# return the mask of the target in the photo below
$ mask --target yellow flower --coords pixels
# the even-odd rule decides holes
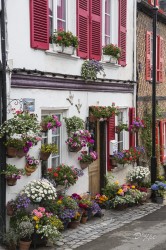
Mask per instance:
[[[32,218],[36,221],[39,221],[39,218],[36,216],[35,216]]]
[[[135,189],[135,186],[133,185],[130,187],[133,189]]]
[[[122,194],[123,192],[122,188],[121,190],[120,188],[117,193],[118,194]]]
[[[113,182],[117,185],[119,184],[119,181],[117,181]]]
[[[38,225],[37,223],[35,227],[37,230],[39,226]]]
[[[58,200],[57,203],[58,204],[62,204],[62,200]]]

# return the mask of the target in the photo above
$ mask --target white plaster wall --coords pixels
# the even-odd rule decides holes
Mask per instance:
[[[6,0],[7,8],[8,35],[9,45],[9,54],[8,58],[13,60],[13,67],[18,68],[37,69],[43,71],[55,72],[59,73],[76,75],[80,75],[81,66],[84,60],[78,59],[74,59],[72,60],[67,57],[61,57],[55,54],[49,55],[44,51],[30,48],[30,31],[29,8],[29,1],[18,0],[16,1],[10,0]],[[109,67],[104,65],[106,76],[106,78],[114,79],[133,80],[133,40],[134,28],[133,21],[135,22],[134,12],[133,7],[135,0],[128,0],[127,11],[128,11],[127,18],[127,67]],[[69,30],[76,34],[76,0],[70,0],[68,12],[69,21],[67,25]]]
[[[88,114],[89,106],[93,105],[97,105],[97,101],[100,105],[111,105],[113,101],[117,106],[122,107],[127,107],[132,106],[132,94],[113,93],[87,92],[72,91],[72,94],[74,94],[74,104],[70,105],[66,99],[69,95],[69,91],[38,90],[36,89],[29,90],[25,89],[11,89],[11,99],[15,98],[19,99],[24,98],[35,98],[35,111],[34,113],[38,115],[39,121],[41,117],[41,110],[62,110],[65,116],[70,117],[74,115],[78,116],[85,121]],[[37,170],[29,177],[25,176],[18,180],[16,186],[11,187],[7,187],[7,201],[15,197],[18,192],[31,180],[40,178],[41,174],[41,167],[39,166]],[[65,124],[63,121],[62,132],[62,163],[66,163],[69,165],[73,165],[80,168],[77,158],[79,154],[75,153],[68,152],[67,145],[64,143],[67,138]],[[81,193],[79,194],[89,191],[89,186],[88,169],[84,169],[84,176],[80,177],[76,184],[69,189],[68,192],[70,194],[74,192]],[[20,159],[18,158],[7,158],[7,162],[14,164],[19,168],[23,168],[25,165],[25,157]],[[40,147],[40,142],[38,145],[30,149],[30,154],[38,158]],[[79,114],[75,106],[78,102],[79,98],[82,106]],[[8,118],[12,116],[10,115]],[[18,107],[15,108],[18,109]]]

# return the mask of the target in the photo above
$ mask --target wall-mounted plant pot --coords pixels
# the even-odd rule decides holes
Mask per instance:
[[[81,147],[71,147],[69,144],[68,148],[69,152],[78,152],[83,148]]]
[[[73,55],[74,53],[75,48],[71,46],[67,47],[64,46],[62,49],[62,52],[66,54]]]
[[[12,186],[16,185],[17,181],[17,179],[12,178],[8,178],[6,179],[7,183],[8,186]]]
[[[102,61],[105,62],[110,62],[110,55],[102,55]]]
[[[110,56],[110,63],[117,64],[117,58],[116,58],[112,56]]]
[[[95,116],[91,115],[89,117],[89,122],[94,123],[98,120],[97,119]]]
[[[17,157],[21,158],[25,156],[26,156],[27,152],[26,154],[23,149],[19,149],[21,150],[17,150]]]
[[[36,168],[31,168],[31,165],[30,167],[27,163],[25,167],[26,175],[29,176],[32,174],[32,173],[36,171]]]
[[[14,214],[14,210],[12,205],[9,204],[11,203],[7,203],[6,209],[8,217],[9,216],[13,216]]]
[[[41,132],[47,132],[48,131],[47,124],[41,124]]]
[[[7,152],[5,153],[7,153],[7,157],[11,158],[15,158],[17,154],[17,149],[13,147],[8,146],[7,148]]]
[[[44,152],[40,152],[40,160],[44,160],[44,161],[48,160],[48,159],[51,154],[52,153]]]
[[[88,167],[90,163],[91,165],[91,162],[84,162],[86,163],[80,162],[80,166],[82,170]]]

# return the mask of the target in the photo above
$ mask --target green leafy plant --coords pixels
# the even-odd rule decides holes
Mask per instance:
[[[6,170],[1,171],[0,175],[1,174],[4,174],[7,180],[8,179],[10,178],[15,179],[20,179],[23,174],[24,176],[25,172],[23,169],[17,169],[15,165],[7,164],[6,166]]]
[[[91,152],[88,154],[87,151],[82,151],[79,157],[78,156],[78,160],[82,163],[91,163],[96,160],[97,160],[98,157],[96,152],[95,151]]]
[[[52,36],[52,42],[56,44],[60,44],[58,45],[67,47],[71,46],[75,48],[77,48],[79,43],[78,37],[73,35],[72,32],[68,31],[64,31],[63,29],[59,29],[57,32],[56,30]]]
[[[19,238],[18,233],[12,228],[10,228],[8,232],[4,233],[2,236],[3,243],[10,248],[11,247],[13,247],[17,245],[17,242]]]
[[[18,229],[18,233],[20,240],[25,241],[30,241],[31,239],[31,237],[34,232],[34,226],[32,222],[28,221],[23,221],[19,223],[18,226],[17,231]]]
[[[121,54],[121,49],[117,46],[113,44],[107,44],[109,45],[105,45],[103,48],[103,54],[106,55],[110,55],[118,59],[120,58]]]
[[[128,131],[128,125],[123,123],[118,124],[115,128],[115,132],[118,133],[119,133],[123,130]]]
[[[113,114],[117,115],[119,112],[118,113],[118,108],[116,107],[114,103],[113,102],[112,106],[90,106],[89,109],[90,116],[93,116],[97,118],[97,119],[101,119],[101,120],[110,118]]]
[[[52,130],[56,129],[56,128],[61,126],[61,122],[59,121],[57,116],[55,115],[48,115],[44,117],[41,122],[41,126],[46,126],[46,128],[50,130],[51,128]]]
[[[54,154],[58,153],[58,149],[56,144],[42,144],[41,147],[41,152],[46,153],[54,153]]]
[[[100,73],[100,75],[103,71],[103,76],[105,76],[103,65],[99,62],[95,60],[87,60],[82,64],[81,71],[81,75],[85,80],[89,79],[96,80],[97,78],[97,74]]]
[[[66,118],[66,117],[64,118],[66,125],[67,133],[69,136],[71,132],[74,132],[78,130],[84,129],[85,124],[83,120],[80,118],[76,116],[72,116],[74,117]]]

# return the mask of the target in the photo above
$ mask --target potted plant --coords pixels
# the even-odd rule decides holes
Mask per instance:
[[[78,159],[80,162],[81,169],[83,169],[87,168],[89,164],[90,164],[94,161],[97,160],[98,157],[96,152],[95,151],[91,151],[88,155],[87,151],[81,151],[81,154],[78,158]]]
[[[60,121],[59,121],[57,116],[55,115],[48,115],[44,117],[43,118],[41,122],[42,132],[45,132],[51,129],[51,130],[55,130],[56,128],[61,126],[62,125]]]
[[[55,154],[58,153],[58,149],[56,144],[43,144],[41,145],[40,156],[40,160],[44,160],[46,161],[53,152]]]
[[[112,106],[90,106],[89,109],[89,115],[91,120],[91,117],[98,119],[100,120],[98,121],[103,121],[108,119],[114,115],[114,114],[117,115],[118,113],[118,109],[115,105],[115,103],[112,103]]]
[[[158,181],[156,181],[151,187],[151,188],[155,195],[155,200],[158,204],[162,204],[163,202],[163,198],[164,194],[166,191],[166,184],[162,182]]]
[[[100,75],[103,71],[103,76],[105,76],[103,65],[99,62],[95,60],[87,60],[82,64],[81,71],[81,76],[82,76],[84,80],[89,80],[87,79],[96,80],[97,78],[97,74],[100,73]]]
[[[14,229],[10,228],[9,231],[8,231],[2,235],[2,239],[4,244],[6,245],[8,250],[16,250],[17,242],[18,242],[18,238],[19,238],[17,233],[18,232],[14,231]]]
[[[37,158],[36,160],[35,158],[28,155],[26,157],[26,164],[25,169],[27,177],[28,176],[32,175],[30,174],[32,173],[36,170],[40,162]]]
[[[76,116],[72,116],[74,117],[66,118],[66,117],[64,118],[66,125],[67,132],[68,136],[70,136],[72,131],[73,132],[80,130],[83,130],[85,125],[85,122],[80,118]]]
[[[15,202],[12,198],[12,200],[8,201],[6,207],[8,217],[9,216],[13,216],[14,215],[15,207]]]
[[[28,221],[21,221],[18,226],[18,230],[19,240],[20,238],[19,243],[19,249],[22,250],[29,250],[31,242],[32,242],[31,238],[33,233],[34,233],[34,226],[32,222]]]
[[[4,174],[7,182],[8,186],[12,186],[16,185],[17,180],[21,178],[21,176],[25,174],[25,171],[22,169],[17,169],[15,165],[7,164],[6,166],[6,170],[4,170],[0,173],[3,174]]]
[[[0,127],[0,138],[2,138],[5,134],[9,136],[10,137],[15,134],[26,134],[29,132],[36,134],[38,134],[40,131],[40,127],[37,119],[37,115],[29,113],[30,112],[24,111],[16,111],[16,114],[15,112],[14,117],[4,122]]]
[[[73,35],[72,32],[68,31],[64,31],[63,29],[59,29],[57,32],[56,30],[52,36],[52,40],[53,46],[55,43],[54,50],[58,52],[62,52],[68,54],[74,54],[75,49],[78,47],[79,42],[78,37]]]
[[[123,130],[128,131],[128,125],[123,123],[118,124],[120,125],[115,126],[115,133],[119,133]]]
[[[89,146],[89,147],[93,146],[94,142],[94,141],[91,136],[90,132],[87,130],[77,130],[79,131],[72,132],[70,137],[67,139],[66,143],[68,146],[69,151],[72,152],[76,152],[80,151],[82,147]]]
[[[144,122],[143,120],[142,120],[138,117],[136,118],[132,121],[132,123],[129,127],[129,132],[134,133],[139,131],[140,129],[145,127]]]
[[[117,63],[117,60],[120,58],[121,54],[121,49],[117,46],[113,44],[108,44],[104,46],[103,45],[102,51],[103,49],[103,61],[106,62]]]
[[[135,167],[131,170],[128,172],[127,176],[127,180],[131,183],[135,184],[139,186],[140,184],[141,183],[142,183],[147,180],[148,177],[149,179],[150,173],[149,169],[150,168],[141,166],[137,166]]]

